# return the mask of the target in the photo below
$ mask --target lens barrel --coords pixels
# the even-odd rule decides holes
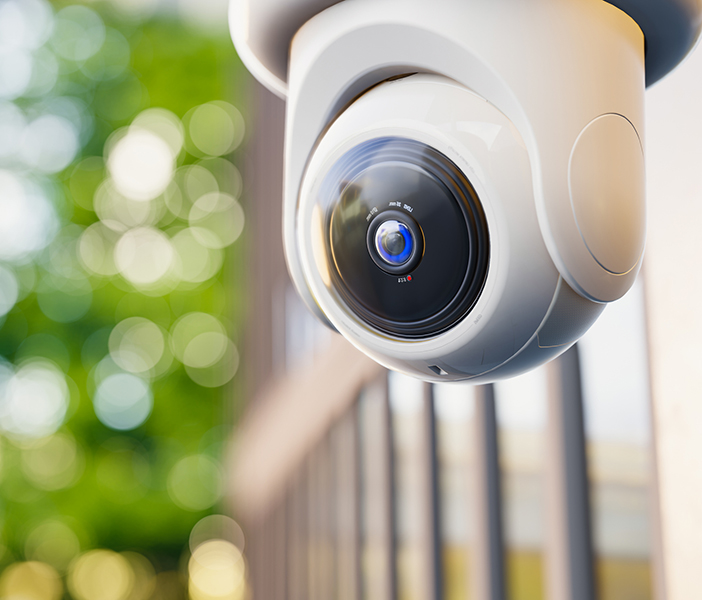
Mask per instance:
[[[483,209],[474,189],[460,169],[444,155],[421,141],[398,137],[382,137],[362,143],[343,155],[324,177],[319,192],[319,202],[325,208],[327,257],[332,285],[342,301],[364,322],[383,333],[402,338],[425,338],[434,336],[454,326],[472,309],[484,286],[489,262],[489,234]]]

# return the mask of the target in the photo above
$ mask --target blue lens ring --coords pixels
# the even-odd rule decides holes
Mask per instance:
[[[369,256],[378,268],[390,275],[405,275],[413,271],[418,265],[424,254],[424,236],[419,224],[410,216],[403,211],[392,209],[377,213],[369,225],[366,234],[366,244]]]
[[[414,237],[409,227],[400,221],[391,219],[381,224],[378,228],[375,235],[375,246],[379,256],[391,266],[399,266],[404,264],[411,258],[415,245]]]

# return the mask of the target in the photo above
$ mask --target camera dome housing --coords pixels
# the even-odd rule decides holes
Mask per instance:
[[[288,0],[289,27],[294,26],[286,68],[271,57],[287,56],[287,46],[266,45],[250,14],[241,12],[242,0],[232,2],[232,31],[242,58],[264,83],[287,98],[284,233],[286,256],[292,280],[311,311],[382,365],[429,380],[470,380],[485,382],[517,374],[557,356],[585,332],[607,303],[621,297],[633,283],[639,268],[645,240],[643,105],[647,63],[654,66],[647,76],[658,77],[690,49],[690,43],[676,60],[654,34],[652,63],[647,60],[642,29],[630,15],[603,0],[535,0],[527,4],[516,0],[357,0],[337,3]],[[253,12],[260,16],[284,0],[272,0]],[[694,40],[698,23],[683,19]],[[279,39],[281,30],[269,27],[267,40]],[[673,14],[673,2],[655,4]]]
[[[494,377],[520,372],[555,356],[579,337],[599,315],[604,305],[580,297],[560,278],[541,237],[535,205],[529,153],[520,135],[504,114],[474,93],[443,76],[415,75],[381,84],[359,98],[334,121],[312,155],[299,194],[297,241],[305,278],[321,309],[336,329],[385,366],[431,379]],[[406,272],[390,273],[376,265],[365,242],[375,223],[387,220],[413,220],[423,233],[424,256]]]

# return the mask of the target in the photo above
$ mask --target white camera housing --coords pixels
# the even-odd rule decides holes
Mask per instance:
[[[230,25],[239,54],[250,69],[270,89],[287,97],[284,209],[284,242],[291,279],[309,308],[361,350],[387,367],[432,381],[467,380],[486,382],[515,375],[552,359],[573,344],[592,324],[607,303],[620,298],[632,285],[640,266],[645,237],[645,179],[643,145],[643,97],[645,85],[671,69],[692,47],[699,34],[697,21],[671,0],[649,3],[638,20],[604,0],[347,0],[337,3],[307,0],[232,1]],[[395,256],[381,249],[379,228],[388,222],[409,232],[403,239],[414,257],[395,267]],[[663,25],[679,15],[679,36],[667,42]],[[443,217],[446,235],[436,223]]]

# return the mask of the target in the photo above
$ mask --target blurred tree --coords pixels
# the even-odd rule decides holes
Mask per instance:
[[[139,579],[171,590],[178,580],[166,575],[156,578],[141,561],[145,555],[156,572],[179,571],[193,525],[216,510],[224,491],[220,458],[229,433],[239,389],[235,376],[239,360],[236,343],[243,312],[241,176],[235,166],[245,127],[241,114],[243,70],[226,35],[207,35],[170,15],[156,14],[144,21],[125,16],[110,3],[80,4],[39,0],[0,0],[0,357],[0,512],[2,523],[0,597],[30,585],[37,573],[17,563],[34,560],[45,565],[46,590],[27,597],[52,598],[54,572],[62,578],[73,598],[86,596],[82,576],[92,568],[126,569],[132,579],[122,597],[136,597]],[[139,554],[82,554],[94,548]]]

